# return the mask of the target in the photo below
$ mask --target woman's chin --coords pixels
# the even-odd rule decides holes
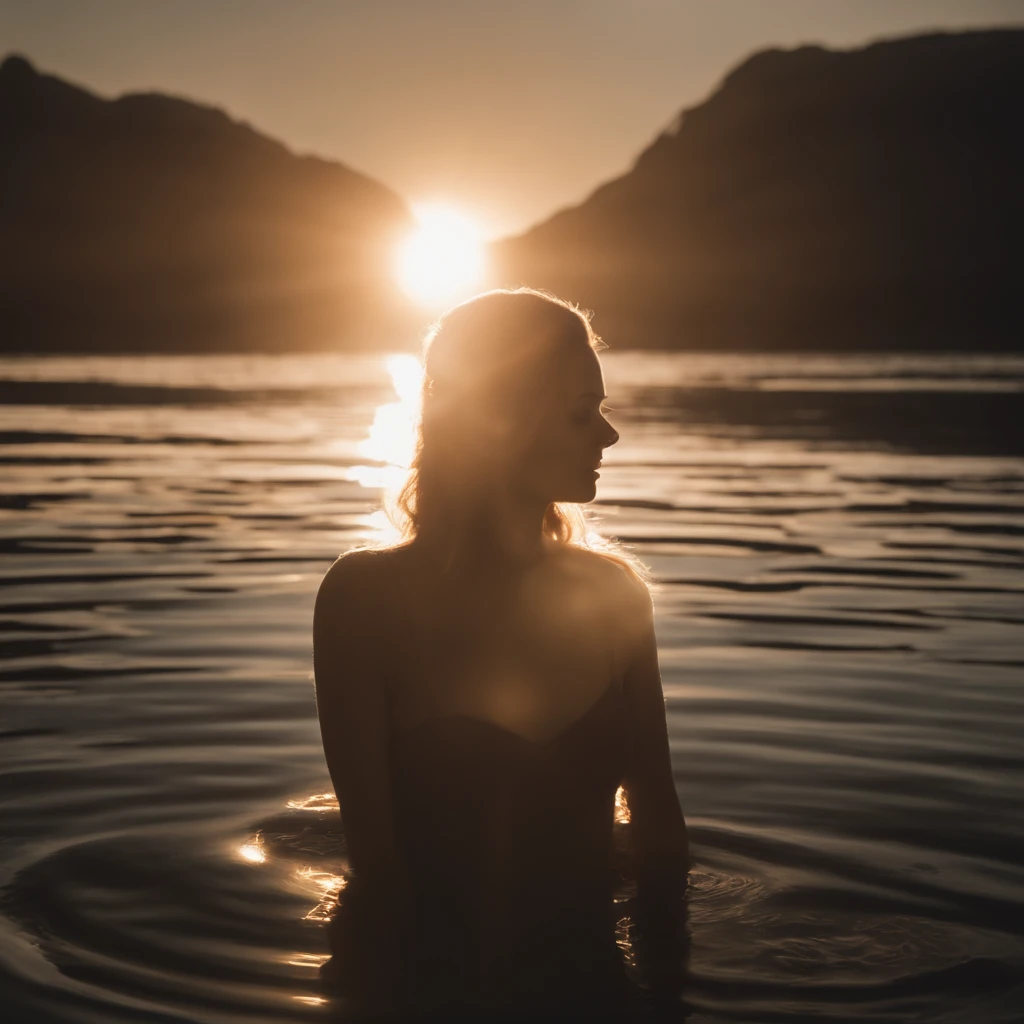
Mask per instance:
[[[596,496],[596,480],[590,482],[577,485],[571,488],[567,488],[556,501],[575,504],[584,504],[593,501]]]

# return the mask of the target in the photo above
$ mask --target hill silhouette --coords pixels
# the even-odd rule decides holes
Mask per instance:
[[[0,68],[0,351],[113,351],[279,349],[379,343],[384,332],[403,329],[408,311],[394,290],[390,268],[394,244],[414,223],[406,204],[386,187],[337,163],[294,153],[217,109],[159,94],[129,94],[110,101],[37,70],[24,58],[14,54]]]
[[[618,346],[766,349],[1024,349],[1024,302],[1020,254],[1024,227],[1024,30],[998,30],[922,36],[877,43],[855,51],[832,51],[814,46],[757,53],[731,72],[707,101],[686,111],[642,153],[629,173],[600,187],[585,202],[492,249],[500,282],[549,288],[596,310],[595,327]]]
[[[525,233],[492,245],[493,284],[543,287],[596,310],[595,326],[617,347],[860,350],[864,349],[1024,350],[1024,292],[1019,285],[1024,173],[1024,31],[1011,29],[901,38],[846,52],[811,46],[757,53],[731,72],[707,101],[685,111],[639,157],[629,172]],[[414,344],[423,320],[392,284],[393,246],[414,224],[404,201],[383,185],[336,162],[299,155],[212,107],[150,92],[106,100],[36,69],[17,54],[0,64],[0,351],[280,350]]]

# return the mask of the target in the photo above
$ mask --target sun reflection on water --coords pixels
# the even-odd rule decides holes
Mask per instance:
[[[313,1006],[317,1006],[327,1004],[328,1000],[322,997],[312,996],[294,995],[293,999],[302,1003]]]
[[[617,824],[629,824],[631,820],[631,815],[624,789],[621,785],[617,790],[615,796],[615,802],[614,819]]]
[[[397,400],[377,406],[367,437],[356,445],[359,456],[373,461],[375,465],[354,465],[347,472],[348,478],[368,489],[378,489],[395,487],[400,484],[414,454],[416,426],[423,375],[423,370],[419,358],[409,354],[395,354],[385,357],[385,364]]]
[[[311,810],[316,811],[339,810],[339,805],[334,792],[323,792],[301,799],[287,801],[287,808],[297,810]]]
[[[296,871],[296,877],[306,884],[318,898],[318,903],[304,916],[304,920],[327,922],[339,901],[339,893],[346,887],[347,879],[342,875],[310,867],[306,867]]]
[[[263,845],[261,833],[258,832],[237,850],[240,856],[245,860],[251,863],[260,864],[266,862],[266,855]]]
[[[321,954],[311,953],[298,952],[289,954],[284,958],[283,962],[289,965],[317,970],[331,958],[331,953],[325,953]]]
[[[373,545],[387,546],[398,544],[402,538],[401,534],[388,517],[384,509],[379,509],[362,517],[362,521],[365,534],[369,543]]]
[[[628,914],[617,919],[615,927],[615,943],[622,954],[624,963],[630,967],[636,967],[636,951],[632,939],[632,918]]]

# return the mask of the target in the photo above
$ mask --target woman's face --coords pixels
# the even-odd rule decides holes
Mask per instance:
[[[595,498],[599,467],[604,449],[616,443],[620,437],[605,417],[603,403],[606,397],[602,369],[597,355],[589,345],[581,342],[560,351],[553,366],[524,410],[529,443],[520,451],[513,468],[514,482],[545,502],[587,503]]]

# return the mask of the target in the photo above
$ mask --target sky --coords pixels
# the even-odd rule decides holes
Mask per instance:
[[[641,151],[686,108],[702,102],[730,69],[756,50],[812,43],[847,49],[878,39],[932,30],[1024,25],[1023,0],[412,0],[0,0],[0,57],[19,52],[39,68],[110,98],[126,92],[160,91],[216,106],[295,150],[337,160],[390,186],[410,203],[453,203],[479,222],[488,238],[518,233],[563,207],[578,204],[600,184],[627,171]]]

